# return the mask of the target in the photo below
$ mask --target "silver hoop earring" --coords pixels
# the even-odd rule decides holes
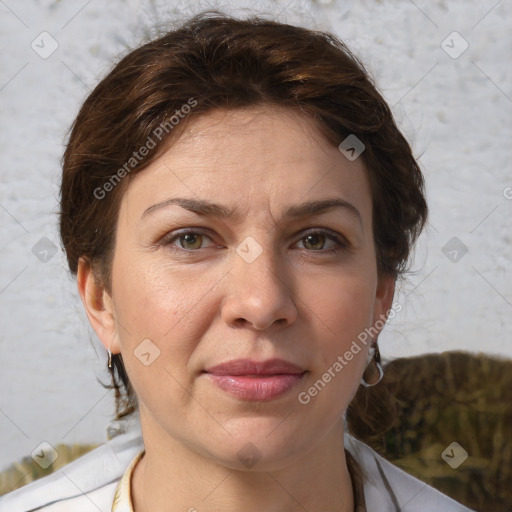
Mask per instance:
[[[366,387],[371,387],[377,385],[382,379],[384,375],[384,371],[380,362],[380,354],[379,349],[377,343],[371,346],[369,351],[367,364],[365,370],[361,379],[361,384]],[[373,364],[374,363],[378,371],[379,375],[378,379],[374,382],[370,383],[366,381],[364,374],[365,374],[367,369]]]
[[[107,350],[108,352],[108,367],[109,369],[112,368],[112,361],[111,344]]]

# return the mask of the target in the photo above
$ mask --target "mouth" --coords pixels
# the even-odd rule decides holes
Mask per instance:
[[[307,371],[295,364],[281,359],[275,359],[259,362],[246,359],[238,359],[217,365],[208,369],[203,372],[213,384],[225,392],[242,400],[253,401],[269,401],[282,396],[300,383]]]

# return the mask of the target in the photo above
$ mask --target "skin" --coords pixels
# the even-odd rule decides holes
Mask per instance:
[[[297,400],[298,393],[309,388],[351,345],[358,335],[391,309],[395,279],[378,274],[372,228],[372,200],[366,169],[361,157],[351,162],[317,133],[311,121],[300,114],[279,108],[259,107],[228,112],[216,111],[198,118],[158,160],[133,177],[121,201],[112,269],[112,295],[95,280],[90,265],[81,258],[77,285],[89,319],[104,346],[122,354],[126,369],[137,394],[146,453],[133,474],[132,495],[135,511],[232,511],[261,512],[353,510],[353,495],[343,447],[343,414],[357,390],[365,366],[369,343],[305,406]],[[308,370],[300,385],[279,398],[266,402],[243,401],[218,389],[202,371],[206,368],[236,358],[266,359],[275,357],[286,359]],[[240,217],[222,218],[194,213],[174,204],[141,216],[147,208],[173,197],[208,200],[238,211]],[[293,204],[338,197],[356,208],[337,207],[298,218],[283,217],[283,212]],[[149,338],[161,354],[147,367],[133,353],[142,340]],[[263,252],[250,264],[235,251],[248,236],[256,240]],[[236,454],[248,442],[261,458],[249,469]],[[185,228],[206,230],[202,236],[170,238]],[[324,228],[344,242],[339,244],[320,233],[310,239],[306,235]],[[168,233],[167,245],[158,243]]]

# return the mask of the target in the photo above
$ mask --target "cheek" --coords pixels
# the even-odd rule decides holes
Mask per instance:
[[[317,342],[313,352],[317,356],[312,371],[298,397],[299,403],[308,410],[309,417],[314,417],[326,425],[334,423],[348,406],[358,388],[365,363],[369,340],[366,344],[358,340],[358,336],[371,325],[373,302],[371,280],[363,281],[361,277],[339,275],[325,283],[324,292],[311,295],[307,305],[313,313],[310,322],[316,326],[310,337]]]
[[[144,400],[145,391],[163,385],[173,387],[173,376],[185,385],[187,377],[185,370],[188,360],[196,345],[202,326],[197,317],[196,310],[201,297],[201,292],[193,280],[180,278],[179,272],[172,271],[163,264],[142,256],[138,258],[120,257],[114,261],[113,282],[113,290],[118,327],[117,331],[124,363],[137,394]]]
[[[119,322],[119,337],[124,364],[140,404],[165,420],[168,410],[183,406],[190,401],[189,389],[192,381],[187,365],[203,334],[205,327],[205,309],[197,307],[203,294],[197,281],[180,278],[180,274],[153,263],[133,265],[128,279],[119,275],[113,292],[117,294],[116,309]]]
[[[374,283],[371,272],[367,269],[360,272],[341,272],[326,279],[308,301],[308,306],[313,312],[311,320],[316,327],[311,339],[317,339],[317,346],[315,350],[317,357],[312,373],[304,389],[311,400],[310,406],[321,416],[328,410],[325,421],[334,421],[349,404],[358,388],[365,363],[370,339],[361,341],[358,336],[371,326],[375,296]]]
[[[200,301],[204,285],[201,281],[183,273],[169,266],[165,259],[156,258],[151,255],[144,255],[137,258],[120,257],[117,261],[117,273],[113,273],[113,289],[116,301],[116,309],[119,321],[124,323],[129,334],[124,333],[125,341],[135,342],[140,338],[151,338],[156,342],[163,341],[168,338],[177,330],[183,329],[195,307]],[[126,269],[126,272],[120,272],[119,269]]]
[[[363,277],[357,274],[331,275],[326,278],[323,283],[321,281],[316,283],[315,293],[309,295],[309,299],[305,301],[308,308],[315,312],[312,321],[325,333],[318,339],[324,339],[330,348],[341,350],[354,339],[371,324],[375,297],[375,289],[372,277]]]

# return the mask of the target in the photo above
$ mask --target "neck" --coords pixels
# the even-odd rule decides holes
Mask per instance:
[[[198,512],[229,511],[260,512],[296,512],[329,510],[339,512],[352,512],[354,508],[352,484],[346,461],[343,442],[343,423],[341,419],[329,433],[307,453],[291,457],[289,463],[272,470],[246,470],[234,469],[197,453],[175,439],[163,434],[158,425],[141,419],[146,453],[134,471],[132,482],[132,499],[135,512],[173,512],[181,511]]]

